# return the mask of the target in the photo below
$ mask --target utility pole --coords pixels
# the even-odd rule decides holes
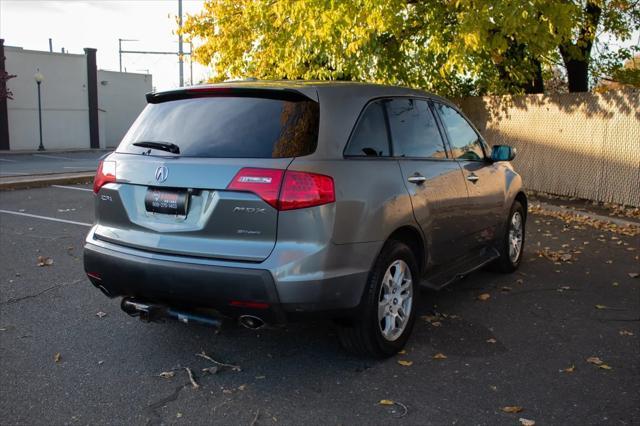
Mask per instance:
[[[125,41],[125,42],[130,41],[139,41],[135,39],[126,39],[118,38],[119,52],[119,72],[122,72],[122,53],[128,53],[124,51],[122,49],[122,42]]]
[[[182,0],[178,0],[179,27],[178,53],[179,63],[179,83],[180,87],[184,86],[184,78],[183,71],[184,73],[183,67],[184,63],[183,56],[184,55],[183,48],[183,39],[181,31],[182,27]]]
[[[177,55],[179,62],[179,85],[184,87],[184,56],[189,54],[190,66],[190,84],[193,85],[193,77],[192,54],[193,46],[191,42],[189,42],[190,46],[190,52],[184,52],[183,47],[183,38],[181,32],[178,37],[178,52],[162,51],[122,50],[122,41],[138,41],[138,40],[118,38],[119,50],[120,72],[122,72],[122,54],[140,54],[163,55]],[[181,30],[183,21],[182,16],[182,0],[178,0],[179,30]]]
[[[192,42],[189,42],[190,48],[189,54],[190,70],[190,85],[193,86],[193,55],[192,57],[193,46]]]

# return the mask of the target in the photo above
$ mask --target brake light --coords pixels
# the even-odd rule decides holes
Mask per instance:
[[[228,189],[242,191],[253,192],[274,208],[278,208],[278,196],[284,172],[283,170],[273,169],[251,168],[242,168],[236,175],[228,186]]]
[[[103,186],[107,183],[116,181],[116,161],[101,161],[98,166],[93,186],[93,192],[97,194],[101,188]]]
[[[279,210],[290,210],[316,206],[335,202],[334,180],[328,176],[313,173],[296,171],[286,171],[275,169],[251,168],[243,168],[236,175],[226,189],[251,192],[257,195],[270,205]]]
[[[290,210],[322,205],[335,202],[334,182],[332,178],[328,176],[306,172],[292,171],[287,171],[284,177],[284,181],[279,199],[279,210]]]

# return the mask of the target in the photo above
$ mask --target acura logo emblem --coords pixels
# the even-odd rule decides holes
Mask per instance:
[[[160,183],[166,181],[166,180],[168,176],[168,168],[165,166],[160,166],[156,169],[155,173],[155,177],[156,181]]]

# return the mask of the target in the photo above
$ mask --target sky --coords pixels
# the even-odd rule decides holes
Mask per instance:
[[[177,36],[171,33],[177,28],[175,18],[178,13],[178,0],[59,0],[38,1],[24,0],[0,0],[0,38],[5,39],[5,45],[34,50],[49,50],[49,38],[53,38],[53,50],[59,52],[62,48],[71,53],[84,53],[83,48],[88,47],[97,48],[98,69],[119,70],[118,38],[139,40],[134,42],[122,42],[123,50],[178,51]],[[153,74],[153,86],[159,90],[177,87],[179,83],[177,55],[156,55],[122,54],[123,71]],[[196,13],[202,8],[203,0],[183,0],[183,15]],[[206,67],[193,63],[194,83],[204,79],[208,74]],[[185,84],[189,84],[190,70],[187,57],[184,67]],[[185,43],[184,50],[189,51],[189,45]]]

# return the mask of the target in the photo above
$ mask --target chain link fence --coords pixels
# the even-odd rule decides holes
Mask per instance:
[[[553,194],[640,207],[640,89],[627,89],[602,93],[573,93],[554,95],[540,95],[473,97],[462,99],[458,103],[461,108],[475,124],[490,144],[507,144],[518,148],[514,165],[523,178],[525,186],[529,189]]]

